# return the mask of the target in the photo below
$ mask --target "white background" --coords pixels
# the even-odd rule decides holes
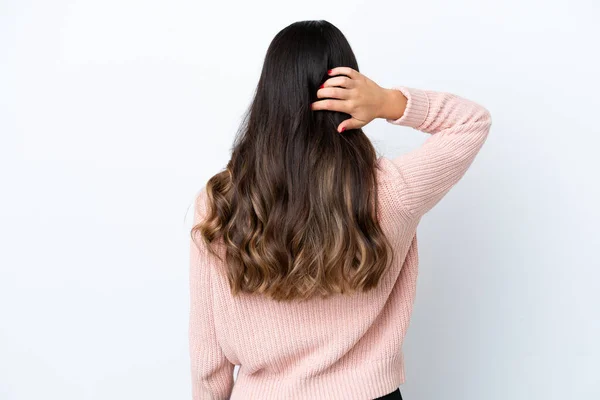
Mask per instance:
[[[494,122],[488,140],[462,181],[424,218],[418,228],[421,264],[414,314],[404,346],[407,382],[401,387],[405,400],[600,399],[600,332],[599,135],[598,20],[600,8],[596,1],[463,1],[228,2],[103,0],[99,1],[0,1],[0,267],[0,399],[112,399],[191,399],[187,338],[188,298],[188,243],[193,195],[226,164],[235,132],[256,86],[267,46],[278,31],[296,20],[327,19],[342,30],[354,49],[361,72],[386,88],[397,84],[455,93],[478,102],[490,110]],[[426,134],[378,120],[363,128],[381,153],[391,157],[414,148],[425,140]]]

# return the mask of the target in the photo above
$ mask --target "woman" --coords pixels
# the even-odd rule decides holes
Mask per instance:
[[[191,302],[189,332],[193,399],[401,399],[399,387],[405,380],[402,344],[409,323],[415,292],[418,262],[416,228],[421,218],[460,180],[487,138],[491,123],[490,113],[483,106],[453,94],[400,86],[385,90],[360,72],[351,47],[341,32],[327,21],[301,21],[290,25],[278,33],[268,48],[255,96],[234,145],[228,167],[211,178],[196,197],[194,226],[190,246],[190,290]],[[361,128],[376,118],[431,134],[419,149],[394,158],[379,157]],[[233,366],[240,365],[234,386]]]

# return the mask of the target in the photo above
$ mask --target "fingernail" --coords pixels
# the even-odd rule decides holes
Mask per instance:
[[[330,69],[326,72],[329,74],[331,74],[332,70],[333,69]]]
[[[346,127],[342,127],[340,132],[341,132],[345,131]]]
[[[324,86],[324,84],[322,84],[321,83],[320,88],[323,88]]]

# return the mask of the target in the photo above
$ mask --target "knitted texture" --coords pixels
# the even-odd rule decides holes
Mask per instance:
[[[402,345],[409,323],[416,292],[418,257],[416,229],[421,217],[439,202],[443,197],[464,175],[487,138],[491,123],[490,113],[481,105],[453,94],[398,86],[391,89],[400,90],[408,99],[403,116],[396,120],[386,119],[389,123],[413,128],[430,134],[419,148],[392,159],[380,157],[377,162],[377,176],[380,225],[394,248],[395,260],[385,272],[377,288],[366,293],[338,294],[326,299],[317,298],[300,303],[276,302],[265,297],[243,293],[238,296],[231,296],[222,263],[205,249],[190,242],[190,300],[189,343],[192,379],[192,396],[194,400],[209,399],[287,399],[368,400],[387,394],[406,381]],[[203,188],[196,199],[194,224],[198,223],[206,211],[205,192]],[[241,366],[234,384],[233,373],[235,364]]]

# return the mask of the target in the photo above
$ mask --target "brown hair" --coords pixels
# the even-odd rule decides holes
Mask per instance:
[[[389,243],[378,222],[376,166],[377,156],[373,145],[361,129],[350,129],[341,134],[335,128],[350,115],[338,112],[310,110],[310,103],[316,100],[316,90],[328,78],[326,71],[336,66],[348,66],[359,69],[349,45],[340,31],[326,21],[303,21],[294,23],[278,33],[269,47],[255,95],[236,138],[227,168],[210,178],[205,187],[207,211],[202,220],[192,228],[191,235],[199,231],[211,254],[217,254],[210,244],[220,241],[225,249],[225,268],[232,295],[242,292],[263,294],[277,300],[304,300],[316,295],[323,296],[375,288],[391,259]]]

